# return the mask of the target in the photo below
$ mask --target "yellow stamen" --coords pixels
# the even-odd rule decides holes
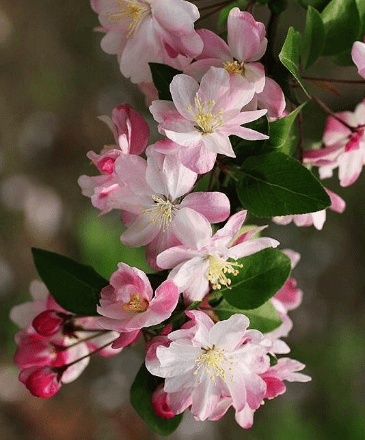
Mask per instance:
[[[227,278],[225,274],[228,273],[235,276],[240,272],[233,267],[242,267],[242,264],[237,263],[233,262],[229,262],[225,261],[220,258],[210,254],[207,258],[209,263],[208,273],[207,273],[206,277],[211,284],[213,289],[215,290],[219,289],[223,286],[229,287],[231,283],[231,279]]]
[[[113,22],[117,22],[127,18],[129,19],[129,23],[127,25],[127,38],[134,37],[139,27],[142,22],[147,16],[151,14],[151,6],[148,2],[141,0],[115,0],[115,7],[121,10],[109,14],[109,20]]]
[[[202,102],[196,93],[194,104],[195,102],[195,107],[198,112],[193,119],[196,124],[195,128],[203,134],[210,134],[214,132],[218,127],[222,126],[224,122],[223,117],[219,114],[223,112],[219,109],[216,113],[213,113],[213,109],[215,105],[215,101],[211,100],[207,102]]]
[[[229,61],[225,62],[223,66],[226,71],[230,74],[242,74],[244,70],[244,64],[242,61],[241,63],[235,60],[236,61]]]
[[[206,373],[208,374],[210,379],[216,384],[216,377],[221,377],[224,381],[226,376],[226,372],[224,368],[224,364],[226,360],[224,353],[225,351],[224,349],[216,348],[214,344],[212,347],[202,347],[203,353],[198,356],[195,360],[197,367],[193,374],[197,375],[200,368],[203,368]]]
[[[150,223],[159,223],[162,227],[163,231],[166,231],[173,219],[174,210],[176,209],[176,203],[175,203],[164,196],[160,196],[155,194],[151,196],[151,197],[155,203],[153,207],[145,210],[143,210],[143,214],[149,215],[151,216]]]
[[[130,299],[128,303],[121,303],[122,306],[125,311],[138,312],[143,312],[148,308],[149,304],[148,300],[139,296],[139,293],[133,293],[130,297]]]

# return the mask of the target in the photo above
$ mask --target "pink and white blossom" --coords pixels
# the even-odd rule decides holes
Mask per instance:
[[[322,229],[326,219],[326,209],[311,213],[280,216],[273,217],[272,220],[277,224],[282,225],[286,225],[293,221],[296,226],[300,227],[304,226],[305,227],[309,226],[314,225],[316,229],[320,230]],[[346,207],[345,201],[339,196],[333,192],[326,188],[325,189],[331,200],[331,204],[329,208],[331,210],[338,213],[343,213]]]
[[[285,97],[279,85],[272,79],[265,77],[265,70],[263,64],[258,61],[264,54],[266,50],[267,42],[265,35],[265,27],[263,23],[257,22],[249,12],[241,11],[237,8],[232,8],[229,14],[227,24],[227,30],[228,44],[209,29],[201,29],[197,31],[205,44],[202,52],[193,63],[185,68],[184,72],[199,81],[211,66],[224,68],[236,82],[241,78],[242,86],[248,81],[255,86],[255,94],[250,105],[252,110],[259,108],[267,109],[270,117],[280,118],[285,108]]]
[[[187,64],[202,51],[203,44],[199,36],[194,29],[194,23],[199,17],[198,7],[188,1],[180,0],[91,0],[92,7],[99,15],[99,19],[103,30],[106,34],[102,40],[101,45],[103,50],[108,53],[117,55],[122,74],[135,83],[150,82],[152,78],[148,62],[168,64],[178,69]]]
[[[238,263],[226,260],[231,259],[235,260],[250,255],[268,247],[275,247],[279,244],[276,240],[266,237],[254,238],[254,234],[265,228],[263,227],[253,229],[248,233],[237,236],[248,211],[240,211],[229,218],[225,226],[219,230],[213,235],[211,226],[194,212],[190,212],[184,224],[180,225],[178,237],[183,244],[171,248],[158,255],[157,263],[161,268],[172,269],[169,276],[184,294],[185,299],[190,302],[202,299],[209,292],[210,288],[218,289],[224,286],[229,286],[231,282],[226,273],[237,275],[240,266]],[[189,233],[194,224],[195,233]]]
[[[94,163],[101,175],[97,176],[80,176],[78,183],[82,190],[82,194],[90,198],[93,205],[104,213],[114,209],[120,209],[119,200],[122,190],[115,176],[115,162],[118,157],[125,154],[141,154],[145,149],[147,145],[149,136],[149,128],[143,117],[128,104],[122,104],[113,109],[111,117],[105,116],[98,117],[107,124],[113,133],[115,141],[114,145],[105,146],[100,155],[90,150],[86,156]]]
[[[170,317],[177,304],[179,296],[178,290],[172,280],[167,280],[160,285],[156,290],[154,295],[149,281],[145,273],[135,267],[131,267],[124,263],[118,263],[118,269],[112,275],[110,279],[110,284],[101,290],[100,306],[97,307],[97,311],[103,317],[98,320],[100,326],[106,329],[124,333],[140,331],[143,327],[153,326],[160,323]]]
[[[251,409],[255,409],[259,407],[266,393],[266,383],[259,375],[268,370],[270,363],[267,353],[268,345],[261,333],[256,330],[248,330],[249,321],[246,316],[239,314],[233,315],[229,319],[215,324],[207,315],[199,311],[185,312],[192,321],[187,328],[170,333],[167,337],[171,342],[167,347],[163,344],[155,348],[155,357],[153,363],[146,357],[146,367],[153,375],[165,378],[164,390],[167,394],[166,402],[173,413],[178,414],[189,408],[196,419],[204,420],[210,417],[215,411],[221,400],[227,397],[231,399],[232,405],[237,411],[241,411],[247,403]]]
[[[364,133],[365,125],[365,100],[357,105],[354,112],[344,112],[336,113],[336,117],[329,116],[327,120],[323,137],[324,149],[308,150],[304,152],[303,164],[310,165],[319,167],[320,178],[323,179],[331,177],[334,169],[339,168],[338,174],[341,186],[345,187],[351,185],[358,179],[365,161],[365,137]]]
[[[198,175],[182,165],[176,155],[166,155],[159,152],[151,146],[146,150],[147,160],[133,155],[123,155],[117,159],[115,168],[117,180],[120,186],[124,188],[124,193],[117,202],[123,211],[123,220],[127,227],[126,231],[121,235],[121,240],[125,245],[136,247],[147,245],[146,250],[147,260],[151,266],[157,269],[156,260],[157,255],[170,247],[181,244],[178,236],[181,225],[186,223],[186,218],[193,212],[203,219],[202,221],[216,223],[223,221],[229,216],[230,204],[226,195],[218,192],[196,192],[183,196],[192,189]]]
[[[200,174],[208,172],[213,168],[217,153],[232,157],[236,157],[228,136],[235,135],[244,139],[252,140],[267,139],[267,136],[254,130],[241,126],[241,124],[253,121],[266,114],[266,110],[262,110],[241,112],[242,107],[251,101],[255,91],[254,86],[248,82],[243,83],[239,80],[234,78],[230,79],[229,73],[224,69],[211,67],[203,77],[200,84],[193,78],[185,74],[177,75],[173,78],[170,87],[173,102],[160,100],[154,101],[150,107],[150,111],[157,122],[160,133],[166,136],[174,142],[182,146],[186,150],[180,158],[185,166]]]

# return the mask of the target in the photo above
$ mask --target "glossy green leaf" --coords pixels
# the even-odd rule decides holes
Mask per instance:
[[[250,321],[250,328],[257,329],[263,333],[267,333],[272,331],[281,325],[282,322],[278,313],[274,307],[271,301],[266,302],[261,306],[255,309],[247,310],[242,310],[234,307],[225,300],[223,300],[214,310],[218,317],[222,320],[227,319],[234,314],[239,313],[246,315]]]
[[[283,153],[275,152],[257,156],[253,156],[247,159],[241,167],[242,176],[237,186],[237,192],[243,206],[256,216],[261,217],[281,216],[292,214],[300,214],[319,211],[329,207],[331,203],[328,195],[319,181],[311,172],[297,161]]]
[[[282,63],[291,73],[297,81],[301,86],[305,93],[309,96],[307,92],[299,71],[299,65],[301,45],[301,34],[292,27],[290,27],[287,34],[284,44],[279,54],[279,58]]]
[[[160,100],[172,100],[170,90],[170,84],[174,76],[183,72],[169,66],[158,63],[149,63],[152,75],[153,82],[158,91],[158,95]]]
[[[302,48],[301,59],[303,67],[306,68],[313,64],[322,53],[325,43],[325,28],[322,19],[321,14],[317,10],[310,6],[309,5],[307,12],[305,29],[304,34],[302,40]]]
[[[291,269],[291,263],[289,257],[279,250],[271,248],[267,248],[251,255],[237,260],[242,266],[236,276],[229,274],[225,275],[231,279],[231,283],[230,288],[225,288],[220,290],[225,300],[231,305],[240,309],[245,310],[256,309],[261,306],[278,291],[282,287],[289,276]]]
[[[130,395],[131,403],[134,408],[141,417],[152,430],[161,436],[165,436],[169,435],[175,431],[182,420],[183,414],[178,415],[170,419],[164,419],[157,416],[152,406],[151,400],[151,396],[155,389],[161,382],[161,380],[150,374],[143,363],[130,389]]]
[[[67,257],[48,251],[42,249],[32,248],[32,252],[35,265],[39,275],[58,304],[69,311],[79,315],[96,315],[96,309],[99,299],[100,290],[108,284],[108,281],[101,276],[90,266],[79,263]]]
[[[292,154],[292,148],[294,143],[291,138],[289,143],[288,141],[291,131],[292,125],[300,111],[302,110],[306,103],[303,103],[292,112],[288,115],[269,124],[270,129],[269,131],[270,137],[267,143],[267,148],[275,149],[276,151],[280,151],[287,154]]]
[[[266,152],[271,151],[266,149],[267,140],[259,140],[251,141],[243,139],[237,136],[230,136],[230,138],[236,157],[234,160],[237,163],[241,163],[247,158],[253,155],[262,154]],[[269,124],[266,115],[250,123],[244,125],[245,128],[249,128],[264,134],[268,135],[269,131]]]
[[[321,15],[324,23],[326,34],[325,46],[323,50],[323,55],[337,55],[346,50],[350,50],[353,43],[358,38],[360,29],[360,21],[359,12],[357,7],[356,0],[332,0],[324,9]]]

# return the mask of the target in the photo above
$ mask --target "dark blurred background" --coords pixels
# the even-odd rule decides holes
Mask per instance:
[[[96,117],[103,114],[109,115],[113,107],[127,101],[148,118],[144,100],[138,89],[121,76],[115,57],[104,54],[100,48],[101,34],[92,31],[99,23],[87,0],[2,0],[0,7],[0,350],[0,438],[6,440],[86,440],[155,439],[129,404],[129,387],[143,359],[142,348],[127,350],[112,359],[92,359],[90,365],[78,380],[66,386],[51,400],[33,398],[17,380],[18,371],[11,361],[16,347],[12,339],[17,327],[8,321],[9,310],[14,305],[29,299],[29,284],[37,278],[30,251],[32,246],[48,249],[93,265],[105,276],[109,276],[123,256],[119,241],[121,226],[116,214],[100,217],[87,198],[82,196],[76,180],[80,174],[95,174],[85,155],[88,150],[100,151],[103,145],[113,143],[111,132]],[[172,439],[312,440],[365,439],[365,334],[364,330],[365,252],[365,174],[351,188],[340,188],[335,177],[325,184],[347,201],[347,210],[341,215],[329,212],[324,229],[271,226],[267,235],[278,239],[284,248],[292,248],[302,254],[302,259],[294,273],[304,293],[303,305],[292,313],[294,328],[287,341],[292,348],[291,356],[307,365],[306,373],[312,375],[312,382],[306,384],[290,383],[285,395],[265,404],[256,415],[254,427],[248,431],[240,430],[231,413],[220,422],[196,422],[188,414]],[[320,96],[336,111],[347,108],[352,110],[364,97],[365,87],[340,87],[340,96],[319,90]],[[327,59],[318,63],[309,73],[332,77],[359,78],[354,67],[339,69]],[[324,117],[309,104],[305,111],[309,121],[306,130],[306,142],[320,139]],[[303,10],[293,2],[291,9],[283,18],[279,43],[283,41],[288,22],[302,29]],[[265,18],[264,7],[257,10]]]

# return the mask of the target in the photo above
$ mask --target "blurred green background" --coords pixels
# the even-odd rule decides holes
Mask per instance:
[[[90,150],[99,151],[114,140],[108,129],[96,116],[110,113],[113,107],[122,102],[129,102],[152,123],[139,90],[121,76],[115,57],[104,54],[100,48],[101,34],[92,31],[99,24],[87,0],[3,0],[0,9],[0,328],[0,438],[7,440],[84,440],[155,439],[129,404],[129,387],[144,357],[141,349],[126,350],[113,359],[92,359],[90,365],[78,380],[64,387],[52,400],[34,399],[17,380],[18,371],[11,361],[15,348],[12,338],[17,328],[7,320],[10,307],[29,298],[29,284],[37,276],[31,260],[30,246],[52,250],[93,265],[105,276],[109,276],[124,255],[118,239],[122,229],[117,215],[111,213],[101,217],[81,193],[76,181],[80,174],[95,174],[84,154]],[[294,273],[304,293],[303,305],[292,313],[294,328],[287,342],[292,348],[291,356],[307,365],[306,372],[314,378],[309,384],[288,383],[286,394],[264,405],[256,415],[254,427],[248,432],[238,428],[231,413],[220,422],[196,422],[188,415],[172,439],[323,440],[365,439],[365,302],[364,298],[365,284],[365,174],[352,187],[342,189],[334,178],[325,184],[346,199],[347,208],[343,216],[330,212],[323,231],[271,225],[267,235],[278,239],[284,248],[291,248],[302,253],[302,259]],[[340,87],[340,96],[321,91],[320,95],[335,112],[344,108],[352,109],[364,96],[365,87]],[[317,75],[358,79],[355,68],[338,68],[327,59],[316,64],[310,71]],[[308,105],[305,111],[309,122],[306,129],[307,139],[319,140],[324,118],[315,108]],[[282,43],[288,22],[302,29],[304,13],[293,1],[279,28],[278,44]],[[259,7],[257,16],[267,18],[264,7]]]

